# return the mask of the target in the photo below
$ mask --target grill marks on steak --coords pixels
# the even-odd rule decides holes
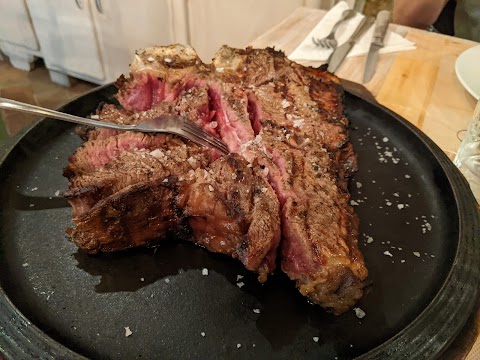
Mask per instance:
[[[139,246],[152,245],[170,234],[190,240],[212,251],[226,254],[240,259],[247,269],[259,272],[259,281],[265,281],[267,276],[275,267],[275,256],[280,238],[280,223],[278,202],[271,188],[264,182],[263,178],[247,167],[248,163],[238,155],[232,154],[215,161],[208,167],[184,172],[182,181],[179,176],[171,176],[164,179],[153,179],[131,185],[99,201],[87,212],[74,220],[76,227],[72,232],[72,241],[85,251],[93,253],[100,251],[114,251]]]
[[[346,311],[362,296],[367,270],[357,244],[358,220],[349,204],[346,180],[357,169],[357,159],[348,138],[348,121],[343,113],[342,100],[343,93],[336,77],[321,69],[305,68],[288,60],[283,53],[269,49],[261,50],[248,48],[244,50],[222,47],[210,65],[202,64],[193,49],[178,46],[145,49],[138,53],[132,65],[129,79],[122,78],[117,81],[119,102],[126,108],[117,117],[131,123],[162,112],[182,114],[225,141],[231,151],[239,154],[253,166],[255,176],[247,179],[243,173],[244,182],[232,184],[242,167],[240,155],[233,155],[210,162],[216,158],[208,155],[197,170],[178,168],[170,172],[163,163],[153,167],[154,177],[146,170],[126,181],[114,180],[116,161],[108,162],[119,155],[118,164],[139,156],[134,147],[121,150],[99,152],[106,161],[96,161],[92,166],[83,164],[81,159],[97,152],[79,149],[66,172],[69,177],[76,176],[78,193],[86,193],[92,183],[92,176],[100,179],[94,184],[101,184],[100,200],[90,209],[83,206],[73,238],[76,243],[90,251],[107,251],[150,243],[154,237],[162,237],[170,227],[180,236],[191,236],[194,241],[212,251],[238,256],[248,269],[258,271],[262,280],[274,269],[276,250],[280,238],[278,214],[281,207],[282,250],[282,268],[296,284],[302,294],[336,314]],[[113,211],[114,203],[127,205],[137,197],[152,196],[161,193],[168,199],[170,208],[165,210],[165,204],[147,204],[155,214],[146,214],[148,209],[137,209],[136,204],[131,205],[134,210],[120,213],[115,212],[115,217],[153,216],[156,225],[146,233],[142,244],[141,235],[129,233],[138,229],[133,224],[126,231],[122,226],[130,220],[115,222],[113,217],[107,228],[99,226],[98,218]],[[116,244],[106,236],[99,242],[89,237],[94,231],[132,238]],[[90,132],[95,147],[110,147],[100,142],[112,135]],[[102,120],[109,121],[109,114],[118,110],[106,109]],[[164,176],[170,176],[168,185],[159,182]],[[93,175],[81,175],[94,169]],[[154,147],[147,146],[147,154]]]

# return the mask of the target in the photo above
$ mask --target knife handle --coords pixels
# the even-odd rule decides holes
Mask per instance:
[[[387,30],[390,19],[390,12],[386,10],[383,10],[378,13],[376,20],[376,25],[374,30],[373,37],[374,41],[379,40],[381,44],[382,42],[383,44],[383,39]]]

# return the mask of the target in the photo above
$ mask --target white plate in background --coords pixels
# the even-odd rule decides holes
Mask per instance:
[[[455,68],[456,74],[462,84],[469,93],[478,100],[480,99],[480,45],[471,48],[463,52],[457,59],[455,64]]]

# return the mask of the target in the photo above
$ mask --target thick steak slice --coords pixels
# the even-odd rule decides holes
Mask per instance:
[[[276,192],[282,207],[282,268],[297,285],[301,293],[322,306],[338,314],[348,310],[363,294],[363,281],[368,273],[357,244],[358,230],[358,220],[349,203],[349,195],[346,190],[347,178],[356,168],[356,158],[348,141],[347,123],[341,104],[341,95],[334,77],[321,70],[306,69],[288,61],[285,57],[271,50],[248,49],[244,51],[223,47],[214,60],[215,67],[223,67],[224,80],[238,78],[251,85],[247,87],[252,124],[259,136],[257,144],[271,154],[274,165],[269,167],[269,180]],[[255,71],[249,71],[249,65],[255,63]]]
[[[69,190],[64,195],[72,207],[74,219],[81,216],[100,200],[107,197],[128,186],[150,180],[163,179],[169,176],[176,176],[180,178],[190,171],[199,168],[205,168],[211,161],[210,151],[202,147],[192,144],[187,145],[182,139],[171,136],[167,136],[165,143],[160,147],[150,151],[145,149],[126,152],[104,165],[98,166],[90,172],[73,177],[70,181]]]
[[[276,252],[280,238],[279,204],[273,191],[261,175],[255,173],[245,160],[237,155],[233,154],[217,160],[205,169],[190,170],[182,181],[176,176],[146,181],[129,186],[99,201],[90,210],[74,220],[76,227],[71,233],[71,239],[80,248],[91,253],[102,251],[115,251],[138,246],[153,245],[166,236],[173,235],[190,240],[214,252],[223,253],[240,259],[247,269],[258,272],[260,281],[265,281],[268,274],[274,271]]]

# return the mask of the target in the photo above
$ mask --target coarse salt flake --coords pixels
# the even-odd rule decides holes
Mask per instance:
[[[167,63],[171,63],[172,61],[172,59],[170,58],[166,58],[163,60]]]
[[[350,203],[351,206],[358,206],[359,204],[359,203],[353,200],[351,200]]]
[[[268,189],[265,187],[261,189],[262,194],[263,193],[266,193]]]
[[[242,345],[239,343],[237,345],[237,349],[241,348]]]
[[[237,282],[243,278],[245,276],[239,275],[237,275]]]
[[[240,288],[242,288],[245,284],[242,282],[238,282],[236,285]]]
[[[60,190],[58,190],[55,192],[55,196],[57,196],[57,198],[60,194]]]
[[[30,264],[26,263],[23,263],[22,266],[24,267],[26,267]]]
[[[356,184],[357,188],[361,188],[362,186],[363,185],[359,182],[356,182]]]
[[[224,69],[223,67],[218,67],[220,68],[216,68],[216,71],[220,73],[221,73],[225,70]]]
[[[304,125],[304,119],[298,119],[293,121],[293,126],[294,128],[298,128]]]
[[[366,315],[366,313],[360,308],[354,308],[354,311],[357,317],[360,319],[364,318]]]
[[[140,278],[140,281],[144,282],[146,280],[143,278],[144,277]]]
[[[395,197],[399,197],[399,193],[395,193],[393,194]]]
[[[125,337],[128,337],[132,335],[133,333],[130,329],[129,327],[125,327],[124,330],[125,328]]]
[[[369,236],[367,236],[367,238],[366,242],[368,243],[372,243],[373,241],[373,237]]]
[[[168,178],[165,178],[162,182],[164,183],[168,183]]]
[[[288,100],[284,99],[283,99],[281,104],[284,109],[289,107],[290,105],[291,107],[291,103]]]
[[[249,163],[247,166],[247,168],[252,168],[252,164]]]
[[[386,137],[385,137],[381,140],[384,142],[388,142],[390,140]]]
[[[201,332],[201,336],[204,337],[205,337],[206,333],[205,335],[205,332]]]
[[[261,313],[260,312],[260,309],[253,309],[253,312],[257,314]]]
[[[313,337],[313,341],[317,343],[318,343],[319,339],[319,337]]]
[[[418,252],[413,252],[413,253],[416,257],[420,257],[420,253]]]
[[[403,209],[405,207],[404,204],[399,204],[397,205],[398,209]]]
[[[156,158],[163,158],[165,156],[163,152],[161,150],[157,149],[156,149],[152,151],[151,150],[150,155]]]
[[[165,278],[164,280],[167,284],[168,282],[169,284],[170,280],[169,278]]]
[[[406,173],[405,178],[409,179],[411,176],[407,174]]]
[[[147,59],[148,61],[153,62],[154,60],[155,59],[151,56],[150,55]]]
[[[215,121],[212,121],[210,124],[210,125],[212,128],[216,128],[218,125],[219,124]]]
[[[386,250],[388,251],[384,251],[383,254],[388,256],[393,257],[393,255],[390,251]]]
[[[209,273],[208,269],[207,268],[203,268],[202,270],[202,274],[203,276],[207,276]]]
[[[214,189],[212,185],[208,185],[209,190],[212,192],[214,191]]]

